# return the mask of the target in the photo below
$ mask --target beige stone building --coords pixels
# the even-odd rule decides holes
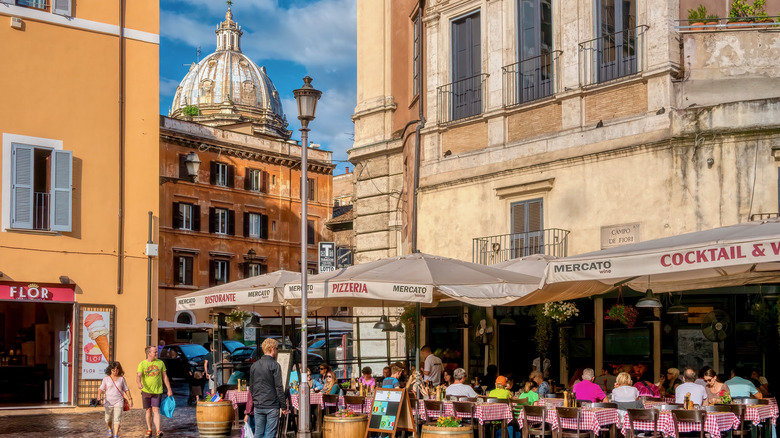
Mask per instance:
[[[356,140],[349,156],[355,167],[354,223],[357,262],[411,251],[415,136],[418,104],[425,120],[420,135],[417,248],[424,252],[488,264],[539,252],[558,256],[573,255],[633,241],[641,241],[743,222],[778,209],[778,147],[780,143],[780,68],[780,34],[757,27],[729,28],[727,18],[704,30],[692,30],[684,20],[699,2],[670,0],[553,2],[546,0],[433,0],[427,1],[358,1],[358,100],[354,115]],[[706,2],[712,15],[728,17],[728,2]],[[770,16],[780,12],[780,1],[768,1],[765,8]]]

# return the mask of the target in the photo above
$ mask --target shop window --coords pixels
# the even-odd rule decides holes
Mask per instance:
[[[173,202],[173,228],[183,230],[200,231],[200,206],[189,203],[185,203]]]
[[[72,227],[72,152],[43,147],[38,147],[27,144],[11,143],[11,157],[10,187],[11,191],[10,216],[10,227],[14,229],[23,229],[70,232]]]
[[[174,259],[174,278],[176,285],[185,285],[189,286],[193,285],[193,257],[189,256],[176,256]]]
[[[229,282],[229,261],[225,260],[210,260],[210,285],[212,286],[224,284]]]
[[[262,214],[245,212],[244,215],[244,237],[260,238],[264,239],[268,239],[268,216]]]
[[[210,164],[210,181],[213,185],[225,187],[234,187],[235,167],[224,163],[216,162],[212,161]]]
[[[223,208],[210,207],[209,216],[209,232],[214,234],[231,235],[235,235],[235,211]]]

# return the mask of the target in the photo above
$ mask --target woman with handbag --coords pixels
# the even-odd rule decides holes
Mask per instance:
[[[107,437],[118,437],[122,411],[129,410],[132,406],[132,397],[124,377],[124,372],[120,362],[114,360],[106,369],[106,374],[99,388],[98,397],[101,398],[105,408],[105,421],[108,428]]]

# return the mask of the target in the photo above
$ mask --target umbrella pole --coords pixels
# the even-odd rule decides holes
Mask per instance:
[[[281,317],[282,321],[281,328],[281,342],[282,348],[280,349],[284,349],[284,345],[286,332],[286,323],[285,306],[283,305],[279,307],[281,307]]]

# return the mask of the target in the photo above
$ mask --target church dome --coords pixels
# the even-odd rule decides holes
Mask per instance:
[[[225,19],[217,28],[217,47],[215,52],[207,56],[197,64],[193,63],[189,71],[178,87],[173,100],[170,116],[174,118],[192,120],[202,124],[250,133],[288,139],[292,132],[286,129],[288,123],[284,115],[279,94],[266,72],[265,67],[258,67],[254,62],[241,52],[240,40],[243,33],[240,26],[233,20],[232,11],[228,9]]]

